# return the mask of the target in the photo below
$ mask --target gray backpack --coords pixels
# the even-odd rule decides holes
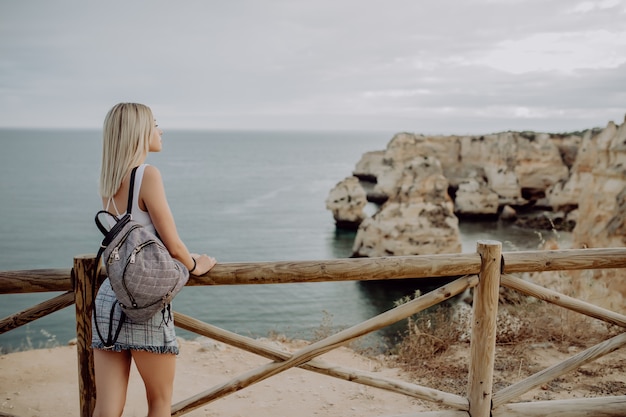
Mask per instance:
[[[180,261],[173,259],[159,237],[132,219],[131,211],[135,178],[137,166],[131,172],[127,211],[123,216],[119,217],[105,210],[101,210],[96,214],[95,221],[99,229],[105,236],[98,252],[95,270],[97,270],[101,258],[112,288],[123,312],[114,336],[110,325],[106,341],[102,336],[96,320],[96,331],[106,347],[114,346],[126,316],[135,323],[147,322],[160,310],[166,323],[165,313],[171,314],[169,304],[188,281],[189,273],[186,267]],[[108,231],[100,219],[101,215],[112,216],[116,222]],[[97,278],[94,271],[94,286]]]

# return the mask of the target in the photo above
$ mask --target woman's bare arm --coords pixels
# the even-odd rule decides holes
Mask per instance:
[[[197,275],[201,275],[209,271],[216,264],[215,260],[207,255],[192,255],[182,241],[177,231],[173,215],[170,208],[167,200],[161,175],[158,169],[154,166],[148,165],[145,169],[139,198],[140,206],[142,202],[150,216],[154,226],[163,242],[173,258],[177,259],[183,263],[190,271]]]

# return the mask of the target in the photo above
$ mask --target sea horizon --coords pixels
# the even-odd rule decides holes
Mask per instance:
[[[163,152],[149,155],[147,162],[156,165],[162,173],[168,198],[180,235],[191,251],[210,254],[222,262],[252,262],[338,259],[350,256],[354,233],[336,229],[332,213],[324,207],[327,195],[338,182],[351,174],[362,153],[384,149],[392,136],[377,133],[333,132],[170,131],[166,130],[163,139]],[[97,189],[100,162],[101,140],[98,129],[24,129],[12,130],[0,129],[0,143],[4,151],[0,156],[1,194],[0,214],[4,220],[0,225],[0,271],[51,268],[71,268],[73,256],[96,252],[101,238],[93,220],[100,204]],[[324,320],[337,330],[368,318],[393,304],[398,294],[391,291],[375,299],[356,282],[212,287],[184,289],[175,301],[176,309],[237,333],[261,337],[274,332],[307,339]],[[64,344],[75,336],[73,306],[18,329],[0,335],[0,351],[30,347],[40,347],[52,343]],[[461,222],[463,252],[474,252],[477,239],[503,240],[503,250],[516,250],[536,247],[541,239],[533,232],[494,222]],[[5,317],[55,295],[49,293],[0,295],[0,316]]]

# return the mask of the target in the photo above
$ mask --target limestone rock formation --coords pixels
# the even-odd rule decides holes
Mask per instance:
[[[466,137],[462,138],[460,160],[463,167],[462,173],[472,172],[484,177],[488,185],[499,197],[503,204],[518,204],[522,201],[520,184],[515,172],[516,155],[517,147],[512,132],[498,134]]]
[[[585,134],[580,142],[575,158],[570,170],[570,174],[567,179],[558,181],[548,188],[546,192],[546,197],[549,205],[556,210],[566,209],[567,210],[578,206],[580,196],[583,190],[591,185],[592,177],[591,173],[596,160],[596,150],[592,138],[593,131],[589,130]]]
[[[554,188],[551,193],[552,204],[575,204],[579,207],[569,214],[577,212],[572,244],[573,248],[591,248],[626,247],[626,120],[620,127],[611,122],[600,132],[587,132],[578,151],[571,178],[560,189]],[[544,273],[535,275],[532,279],[536,282],[586,300],[601,307],[620,312],[626,311],[626,284],[623,279],[623,269],[599,269],[598,270],[570,271],[568,281],[559,275]]]
[[[537,190],[543,192],[550,186],[559,181],[566,180],[569,175],[569,170],[563,161],[559,150],[555,143],[551,140],[550,135],[545,133],[537,134],[524,132],[516,137],[517,150],[514,170],[522,189]]]
[[[500,220],[508,222],[512,222],[516,220],[517,218],[517,213],[515,209],[508,205],[505,205],[502,210],[499,217]]]
[[[499,206],[499,195],[490,189],[482,179],[471,178],[459,184],[454,201],[455,206],[454,211],[460,215],[466,214],[471,215],[479,214],[480,215],[497,215]]]
[[[455,158],[458,158],[459,148],[458,143],[455,137],[429,137],[407,133],[399,133],[394,136],[389,143],[384,153],[379,166],[372,166],[371,172],[376,175],[376,185],[373,191],[374,193],[388,196],[393,193],[399,180],[403,177],[403,170],[407,163],[418,157],[431,157],[439,161],[445,175],[445,167],[452,165]]]
[[[461,244],[457,218],[454,214],[452,202],[447,192],[448,182],[442,174],[441,164],[433,157],[418,156],[403,165],[403,169],[397,171],[401,174],[394,189],[390,191],[389,199],[373,217],[365,219],[358,229],[353,248],[354,256],[366,256],[371,257],[382,256],[451,253],[461,252]]]
[[[357,163],[353,172],[353,175],[365,181],[376,182],[382,171],[383,165],[383,159],[386,152],[382,150],[365,152]]]
[[[453,253],[461,250],[457,215],[490,215],[500,213],[499,218],[525,227],[570,230],[574,226],[572,246],[576,248],[595,247],[626,247],[626,121],[620,126],[610,122],[605,128],[567,135],[526,132],[508,132],[479,136],[429,136],[401,133],[394,136],[385,150],[365,153],[357,165],[353,175],[374,185],[366,190],[357,186],[354,178],[342,191],[333,191],[335,206],[328,204],[336,218],[343,205],[355,205],[341,215],[345,218],[357,218],[358,206],[353,201],[377,201],[383,203],[378,212],[360,223],[353,246],[354,256],[381,256]],[[556,273],[547,272],[528,274],[531,280],[547,287],[615,311],[624,311],[626,292],[622,270],[602,269]],[[530,206],[548,209],[528,216],[523,214]]]
[[[367,196],[357,177],[353,176],[346,178],[337,184],[330,192],[326,202],[326,208],[332,211],[337,227],[345,229],[357,229],[366,216],[364,209],[367,203]]]
[[[626,246],[626,123],[621,126],[610,123],[605,129],[569,134],[552,134],[528,132],[507,132],[478,136],[431,136],[403,133],[395,134],[385,149],[366,153],[357,164],[352,175],[369,184],[366,189],[356,186],[358,180],[354,179],[341,190],[333,190],[332,204],[328,205],[339,225],[346,219],[351,228],[361,221],[353,248],[355,256],[373,256],[455,252],[459,247],[457,216],[485,216],[506,218],[510,221],[528,221],[529,217],[518,215],[532,207],[544,209],[536,218],[530,217],[532,227],[543,224],[552,229],[562,223],[567,231],[575,225],[575,244],[580,246],[605,247]],[[358,213],[364,200],[381,204],[379,211],[370,218]]]
[[[386,150],[365,153],[357,164],[353,174],[364,180],[375,182],[375,186],[367,193],[370,201],[384,202],[394,190],[406,163],[419,155],[437,158],[441,163],[443,174],[448,180],[451,188],[455,190],[464,184],[459,193],[455,193],[455,213],[460,214],[492,214],[493,194],[498,196],[497,211],[506,205],[521,206],[529,203],[524,195],[543,197],[552,186],[556,190],[564,185],[569,177],[569,168],[579,137],[574,135],[566,136],[554,135],[555,139],[549,134],[528,132],[505,132],[496,134],[477,136],[428,136],[405,133],[396,134],[388,144]],[[472,205],[468,204],[467,181],[476,180],[485,196],[490,195],[485,201],[490,207],[474,206],[476,211],[471,211]],[[560,207],[571,207],[558,199],[555,192],[552,200]]]
[[[587,139],[583,146],[584,152],[580,152],[576,162],[579,174],[586,178],[585,186],[581,187],[578,201],[579,219],[574,231],[574,243],[580,247],[621,247],[626,246],[626,121],[619,127],[612,122],[597,135]]]

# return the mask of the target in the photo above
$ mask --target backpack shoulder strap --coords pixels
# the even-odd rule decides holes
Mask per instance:
[[[131,215],[132,207],[132,203],[134,191],[135,177],[138,167],[134,167],[131,172],[130,182],[129,187],[129,194],[126,213]]]

